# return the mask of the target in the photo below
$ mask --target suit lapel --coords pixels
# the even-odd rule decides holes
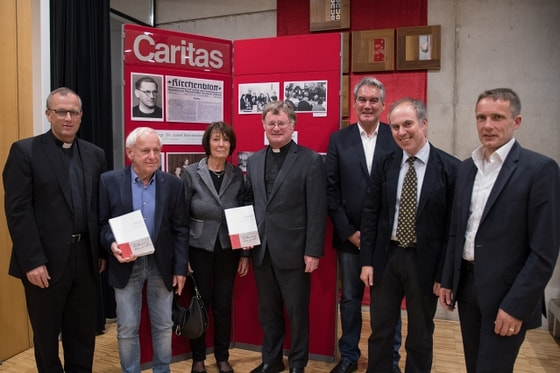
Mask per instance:
[[[254,198],[256,204],[256,199],[260,198],[265,205],[267,199],[266,195],[265,184],[266,184],[264,179],[265,175],[265,163],[267,147],[258,152],[251,156],[252,160],[252,164],[251,171],[252,172],[251,178],[253,181],[251,186],[252,188]]]
[[[418,191],[420,195],[419,201],[416,212],[416,216],[418,216],[420,211],[423,209],[427,201],[435,186],[434,181],[439,180],[438,175],[439,170],[442,169],[441,161],[434,147],[431,144],[430,149],[430,153],[423,180],[423,184],[418,186]]]
[[[468,161],[470,164],[466,174],[465,178],[462,183],[458,178],[456,186],[459,188],[465,186],[462,192],[458,198],[462,198],[459,202],[459,206],[461,206],[462,214],[458,215],[459,226],[461,233],[465,231],[468,219],[470,215],[470,209],[472,196],[472,192],[474,185],[474,183],[478,170],[471,157]]]
[[[402,150],[394,152],[387,172],[387,206],[389,211],[388,216],[390,220],[390,226],[393,226],[394,222],[394,217],[396,208],[397,192],[398,186],[398,182],[400,170],[403,154]]]
[[[352,148],[355,154],[355,156],[359,163],[362,171],[365,175],[369,176],[365,155],[363,147],[362,139],[360,133],[360,128],[357,123],[353,125],[348,137],[348,144],[344,144],[344,145]]]
[[[218,203],[221,204],[221,201],[218,193],[215,188],[214,183],[210,174],[207,163],[207,159],[205,158],[198,163],[198,167],[197,171],[200,176],[202,180],[209,190],[211,194]],[[224,179],[222,183],[225,183],[226,179],[225,172],[224,173]],[[224,189],[222,184],[222,190]]]
[[[86,206],[88,206],[88,211],[91,206],[93,192],[92,188],[93,186],[92,172],[91,174],[92,167],[85,167],[83,161],[84,159],[88,159],[93,155],[91,155],[89,146],[82,141],[77,139],[76,143],[80,162],[81,162],[84,178],[85,200]]]
[[[73,206],[71,196],[71,192],[69,180],[68,168],[63,166],[68,162],[64,159],[64,155],[54,141],[54,135],[50,135],[50,131],[42,136],[41,142],[43,145],[43,151],[51,166],[65,200],[70,210],[73,211]]]
[[[120,179],[118,180],[119,186],[119,191],[123,207],[126,212],[131,212],[133,209],[132,197],[131,176],[131,166],[127,166],[124,170],[120,175]]]
[[[516,141],[513,146],[505,160],[490,193],[487,201],[481,218],[482,223],[490,210],[507,183],[517,166],[517,163],[519,159],[520,147]]]
[[[166,181],[162,174],[162,171],[156,170],[155,176],[156,188],[156,203],[154,215],[154,230],[152,240],[155,242],[157,239],[163,218],[164,213],[164,209],[167,208],[167,196],[168,194]]]

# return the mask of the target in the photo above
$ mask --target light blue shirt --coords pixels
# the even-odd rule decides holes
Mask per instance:
[[[148,184],[144,185],[131,166],[131,177],[132,199],[133,210],[141,210],[145,222],[150,236],[153,241],[154,227],[154,221],[156,197],[156,193],[155,172]]]

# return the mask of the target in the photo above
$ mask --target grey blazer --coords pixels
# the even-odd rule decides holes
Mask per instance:
[[[190,230],[189,245],[209,251],[213,251],[217,239],[223,249],[231,248],[230,240],[224,213],[224,209],[241,206],[245,189],[243,175],[241,169],[226,162],[222,184],[219,192],[216,191],[207,163],[207,157],[197,163],[189,165],[183,175],[183,180],[188,213]]]

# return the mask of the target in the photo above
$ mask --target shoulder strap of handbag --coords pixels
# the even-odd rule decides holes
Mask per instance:
[[[195,295],[197,298],[201,298],[201,296],[198,289],[197,284],[193,275],[191,272],[188,272],[188,276],[190,279],[192,283]]]

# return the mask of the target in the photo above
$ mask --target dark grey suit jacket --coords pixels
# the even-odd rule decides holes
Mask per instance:
[[[428,296],[433,295],[433,282],[440,282],[443,263],[443,253],[447,243],[448,224],[451,213],[451,208],[457,170],[460,163],[458,159],[436,148],[430,144],[430,154],[423,181],[416,213],[416,243],[418,279],[424,294]],[[361,260],[362,266],[374,266],[374,285],[381,280],[389,256],[388,252],[394,220],[399,174],[404,151],[398,150],[380,159],[373,172],[371,183],[366,196],[362,221],[361,244]]]
[[[217,192],[207,166],[207,159],[205,158],[200,161],[188,166],[183,176],[183,180],[185,187],[185,195],[187,204],[190,228],[189,233],[190,246],[213,252],[216,240],[219,240],[221,247],[226,249],[231,247],[224,209],[242,206],[244,195],[244,181],[241,169],[226,162],[220,193]]]
[[[363,205],[370,178],[370,174],[367,169],[366,161],[358,125],[353,124],[332,134],[330,138],[325,164],[327,179],[328,211],[334,226],[332,245],[335,249],[358,254],[360,250],[347,239],[354,233],[361,229],[361,224]],[[384,155],[399,149],[393,139],[390,127],[386,124],[380,122],[378,131],[372,167],[372,172],[376,162]]]
[[[188,246],[188,231],[187,212],[183,184],[176,176],[157,170],[155,175],[156,189],[156,205],[152,241],[155,247],[154,259],[168,291],[172,289],[173,275],[187,275]],[[109,218],[116,217],[131,212],[133,208],[132,199],[131,176],[131,166],[107,172],[100,176],[99,197],[100,244],[108,251],[108,283],[117,288],[124,288],[127,284],[132,271],[133,263],[119,263],[112,253],[110,246],[115,240],[108,222]]]
[[[70,185],[67,172],[63,172],[63,154],[60,148],[55,142],[52,132],[15,142],[12,146],[3,173],[5,193],[5,210],[9,229],[13,244],[9,273],[17,278],[25,278],[28,271],[45,264],[53,283],[58,281],[66,267],[69,256],[69,251],[73,249],[68,243],[71,239],[72,234],[82,232],[73,232],[73,212]],[[99,244],[98,238],[97,211],[98,182],[100,173],[106,170],[106,162],[103,150],[88,142],[77,139],[77,144],[81,157],[83,168],[88,231],[91,251],[92,269],[96,276],[98,272]]]
[[[492,318],[497,314],[499,308],[523,322],[527,328],[538,327],[541,323],[542,301],[546,285],[553,273],[560,245],[560,173],[557,163],[552,159],[523,148],[516,141],[502,167],[486,203],[475,240],[475,280],[479,306],[483,313]],[[441,287],[452,289],[454,301],[457,299],[465,234],[470,208],[472,191],[477,168],[470,157],[462,163],[458,175],[447,251]]]
[[[267,198],[265,183],[265,163],[267,148],[261,150],[250,157],[247,164],[247,178],[246,182],[249,199],[249,203],[254,202],[255,213],[261,241],[261,245],[253,249],[253,264],[260,266],[264,257],[265,250],[269,251],[273,266],[282,269],[291,269],[304,268],[304,255],[320,258],[323,254],[324,239],[327,215],[326,186],[326,179],[323,161],[320,155],[311,149],[292,143],[288,150],[285,160],[275,182],[269,198]]]

